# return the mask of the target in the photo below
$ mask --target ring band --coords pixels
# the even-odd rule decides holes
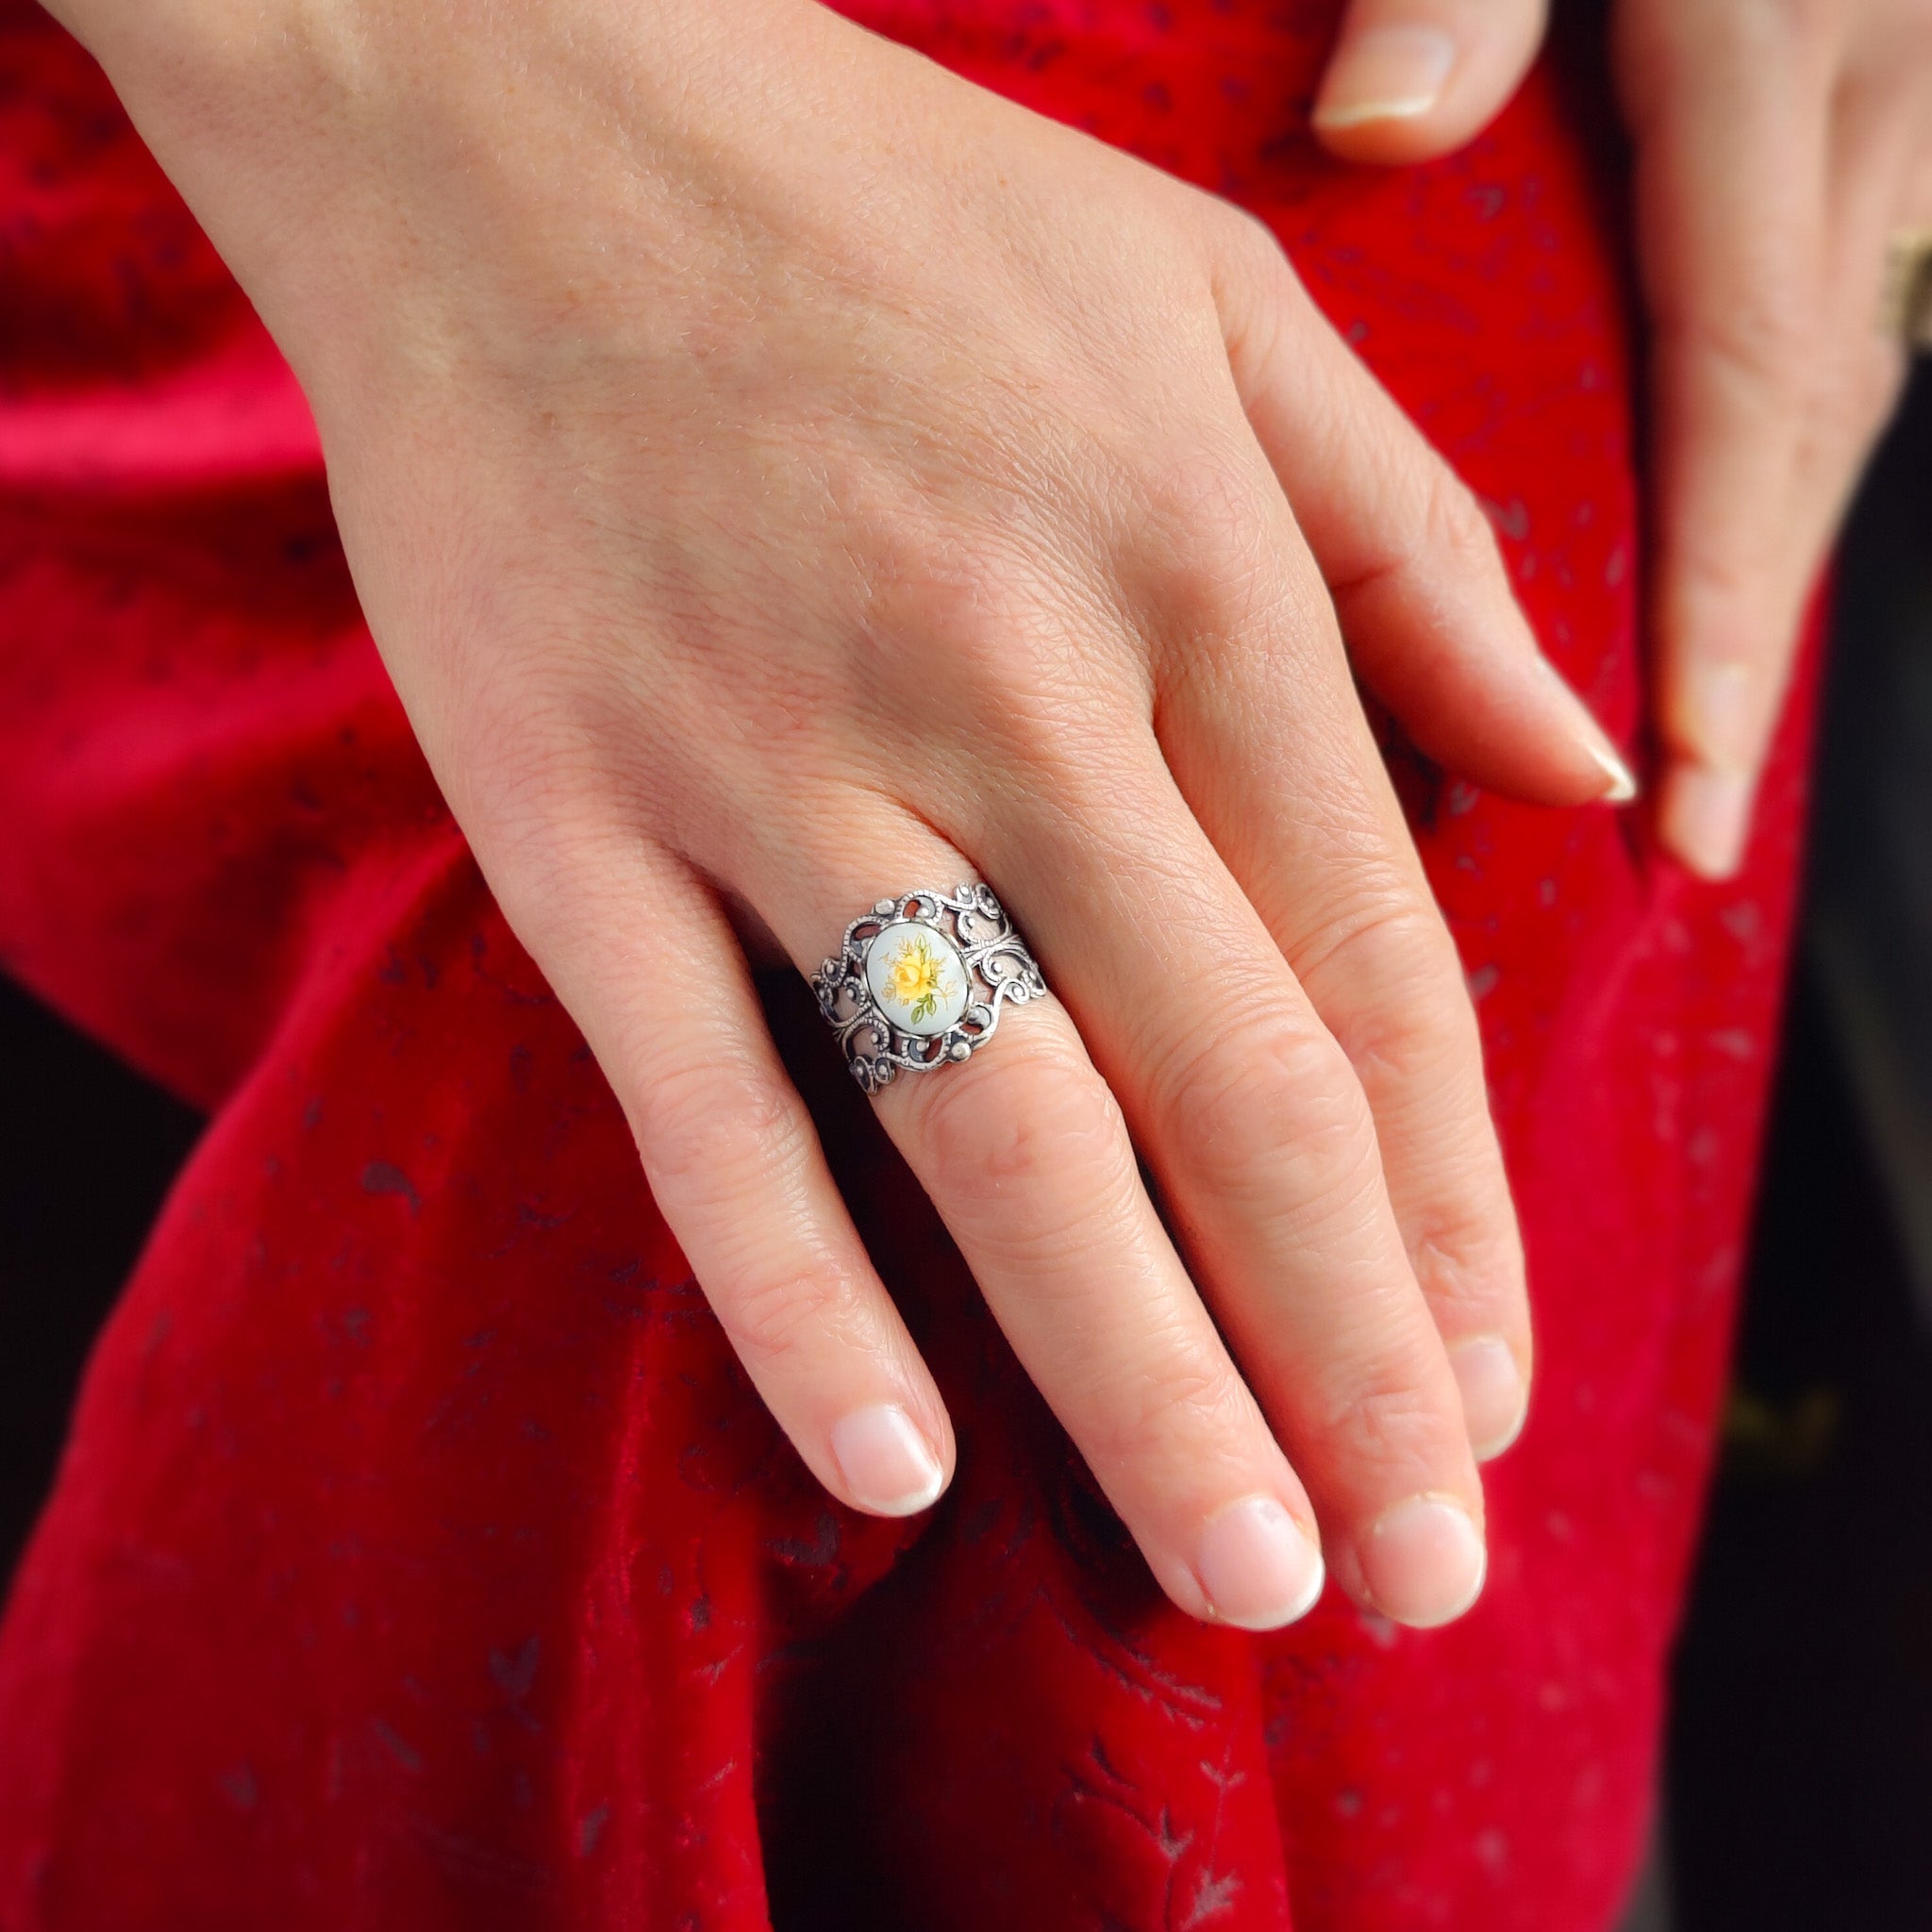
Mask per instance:
[[[905,1072],[927,1072],[967,1058],[993,1035],[1003,1004],[1043,997],[1048,991],[1039,966],[991,888],[970,881],[949,895],[924,888],[880,901],[847,926],[840,956],[826,958],[810,983],[854,1076],[865,1091],[874,1094]]]
[[[1932,351],[1932,229],[1903,232],[1893,238],[1889,247],[1882,320],[1885,331],[1902,341],[1908,351]]]

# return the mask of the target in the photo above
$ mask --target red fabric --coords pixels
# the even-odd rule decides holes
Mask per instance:
[[[861,1928],[1265,1932],[1586,1932],[1613,1914],[1645,1824],[1664,1657],[1706,1471],[1790,907],[1803,724],[1784,734],[1747,874],[1720,891],[1657,862],[1632,820],[1515,808],[1404,761],[1424,850],[1472,974],[1533,1269],[1542,1375],[1525,1440],[1491,1474],[1491,1579],[1476,1612],[1440,1634],[1400,1633],[1331,1597],[1299,1628],[1263,1640],[1202,1628],[1168,1608],[1001,1341],[927,1212],[805,1029],[840,1164],[958,1421],[959,1477],[931,1516],[902,1525],[850,1515],[819,1493],[748,1391],[637,1176],[620,1115],[576,1034],[506,930],[421,763],[356,609],[305,408],[276,353],[80,52],[23,0],[0,4],[0,958],[18,976],[214,1116],[92,1360],[67,1459],[0,1633],[0,1927],[22,1928]],[[1553,655],[1627,739],[1641,708],[1627,297],[1577,117],[1548,70],[1466,155],[1406,174],[1348,170],[1319,158],[1305,132],[1306,95],[1333,22],[1328,0],[891,0],[868,17],[972,75],[1247,203],[1277,226],[1326,309],[1491,506],[1519,587]]]

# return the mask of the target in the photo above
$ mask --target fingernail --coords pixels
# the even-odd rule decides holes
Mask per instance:
[[[1314,1606],[1324,1588],[1324,1567],[1319,1551],[1278,1499],[1255,1494],[1224,1507],[1208,1521],[1202,1532],[1196,1562],[1197,1576],[1218,1620],[1247,1630],[1273,1629],[1295,1621]]]
[[[1572,718],[1576,740],[1606,778],[1605,788],[1599,794],[1600,802],[1614,805],[1629,804],[1638,795],[1639,786],[1635,775],[1581,696],[1547,658],[1536,658],[1549,682],[1559,691]]]
[[[1637,797],[1639,789],[1635,774],[1611,744],[1606,741],[1588,742],[1589,753],[1604,773],[1607,781],[1600,802],[1611,805],[1628,804]]]
[[[1418,25],[1395,25],[1373,28],[1348,38],[1339,50],[1324,80],[1311,119],[1316,126],[1333,131],[1378,121],[1410,119],[1425,113],[1435,105],[1457,60],[1457,45],[1448,34],[1435,27]]]
[[[1424,1629],[1448,1623],[1470,1607],[1481,1591],[1486,1571],[1486,1551],[1470,1513],[1447,1497],[1423,1494],[1397,1504],[1377,1520],[1358,1549],[1365,1586],[1374,1607],[1393,1622]]]
[[[1728,768],[1748,766],[1754,750],[1754,683],[1748,666],[1736,662],[1691,662],[1683,667],[1681,693],[1683,742],[1713,765]]]
[[[1750,829],[1755,783],[1751,774],[1687,763],[1672,770],[1659,809],[1659,832],[1665,842],[1691,870],[1713,881],[1733,877],[1741,863]]]
[[[1486,1461],[1503,1453],[1519,1436],[1527,1413],[1526,1389],[1513,1351],[1501,1336],[1479,1336],[1452,1347],[1449,1357],[1461,1393],[1466,1430],[1475,1457]]]
[[[864,1508],[889,1516],[911,1515],[927,1507],[939,1497],[944,1479],[941,1462],[904,1409],[894,1405],[881,1405],[852,1411],[833,1425],[829,1442],[852,1500]]]

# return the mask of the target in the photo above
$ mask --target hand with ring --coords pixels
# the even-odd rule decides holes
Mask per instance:
[[[931,1504],[955,1457],[942,1400],[865,1252],[769,1037],[727,907],[748,906],[804,973],[844,958],[828,1003],[882,998],[904,1053],[956,1027],[961,1051],[875,1082],[877,1113],[954,1234],[994,1313],[1176,1604],[1194,1615],[1267,1627],[1307,1608],[1324,1574],[1396,1621],[1441,1623],[1474,1598],[1485,1563],[1479,1463],[1521,1425],[1532,1363],[1522,1260],[1463,980],[1353,685],[1349,658],[1426,750],[1481,782],[1564,807],[1628,793],[1616,753],[1536,650],[1477,508],[1318,315],[1266,231],[1208,195],[985,92],[804,1],[503,0],[453,36],[438,10],[325,0],[62,0],[290,357],[318,416],[341,531],[368,619],[433,767],[507,913],[583,1029],[632,1124],[645,1174],[732,1343],[808,1466],[846,1503],[891,1515]],[[1005,964],[978,952],[960,912],[1012,924]],[[1053,991],[991,1000],[987,974],[1034,970]],[[1137,1150],[1156,1174],[1182,1249],[1141,1185]]]
[[[1636,150],[1636,232],[1652,327],[1655,628],[1658,667],[1656,727],[1666,758],[1657,804],[1661,837],[1696,872],[1724,877],[1742,860],[1757,784],[1790,677],[1804,608],[1861,466],[1895,406],[1907,353],[1932,345],[1932,15],[1923,0],[1614,0],[1611,50]],[[1316,107],[1316,127],[1336,152],[1360,160],[1408,161],[1441,154],[1468,140],[1504,104],[1544,33],[1546,0],[1353,0]]]

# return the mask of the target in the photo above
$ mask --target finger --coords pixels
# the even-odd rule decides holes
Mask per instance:
[[[1357,670],[1425,753],[1478,783],[1542,804],[1624,803],[1636,795],[1635,778],[1612,741],[1545,658],[1509,588],[1491,532],[1475,501],[1313,308],[1271,234],[1243,220],[1232,225],[1217,264],[1224,328],[1239,398],[1323,573]]]
[[[626,835],[577,841],[540,867],[529,860],[491,869],[507,911],[583,1031],[627,1116],[655,1200],[755,1387],[812,1473],[837,1497],[869,1513],[900,1517],[930,1507],[950,1480],[955,1446],[942,1400],[837,1193],[810,1120],[772,1043],[745,964],[714,895],[681,863]]]
[[[1657,553],[1654,613],[1658,650],[1658,724],[1668,760],[1657,808],[1659,836],[1688,865],[1709,877],[1729,875],[1740,861],[1759,768],[1789,675],[1799,612],[1816,560],[1804,530],[1798,472],[1824,336],[1825,120],[1811,55],[1789,42],[1800,9],[1695,8],[1697,42],[1657,63],[1674,79],[1638,112],[1638,221],[1655,342]]]
[[[1447,153],[1471,139],[1501,109],[1517,89],[1536,54],[1546,25],[1546,0],[1353,0],[1324,74],[1312,115],[1314,132],[1331,151],[1352,160],[1387,163],[1412,162]]]
[[[1373,1113],[1389,1194],[1405,1248],[1457,1374],[1469,1440],[1479,1459],[1500,1454],[1519,1434],[1526,1413],[1531,1367],[1530,1324],[1520,1237],[1489,1107],[1474,1016],[1462,971],[1358,707],[1310,702],[1311,692],[1347,693],[1346,672],[1318,575],[1284,508],[1248,520],[1257,555],[1202,568],[1204,534],[1174,530],[1141,542],[1141,555],[1173,555],[1177,567],[1158,608],[1186,612],[1182,634],[1168,638],[1157,670],[1160,743],[1187,801],[1355,1070]],[[1255,500],[1265,501],[1266,468],[1255,451]],[[1227,599],[1230,581],[1253,587],[1250,597]]]
[[[974,829],[976,845],[1012,893],[1109,1087],[1121,1097],[1214,1315],[1315,1504],[1332,1572],[1353,1595],[1403,1623],[1440,1624],[1469,1607],[1483,1580],[1482,1498],[1453,1374],[1407,1259],[1384,1186],[1371,1111],[1349,1065],[1179,795],[1153,739],[1124,740],[1101,760],[1050,770],[1038,793]]]
[[[927,1074],[903,1074],[877,1097],[879,1117],[947,1224],[1019,1359],[1067,1429],[1171,1598],[1190,1613],[1250,1628],[1272,1628],[1302,1615],[1319,1596],[1324,1574],[1313,1508],[1192,1287],[1144,1191],[1121,1111],[1084,1051],[1065,1009],[1051,1000],[1004,1009],[994,1037],[968,1060]],[[742,886],[804,969],[836,947],[845,915],[913,889],[946,891],[975,869],[923,825],[880,803],[857,804],[840,814],[840,850],[807,834],[804,851],[752,857]]]
[[[1932,122],[1932,76],[1914,59],[1904,74],[1874,72],[1839,86],[1834,116],[1824,242],[1827,254],[1822,341],[1816,361],[1813,406],[1801,441],[1796,477],[1800,557],[1794,568],[1807,588],[1819,576],[1873,446],[1894,412],[1909,367],[1903,329],[1889,299],[1893,243],[1899,235],[1924,232],[1932,196],[1919,192],[1922,151],[1932,159],[1924,130]]]

